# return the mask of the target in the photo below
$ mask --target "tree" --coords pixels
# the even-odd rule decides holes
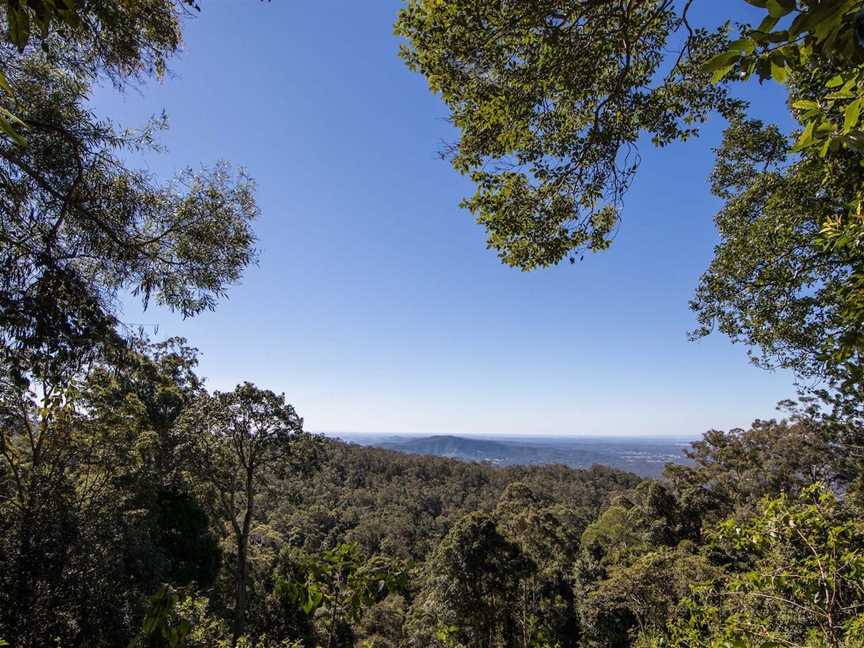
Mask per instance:
[[[717,526],[709,545],[715,555],[721,554],[729,568],[715,579],[693,584],[693,594],[683,607],[678,621],[672,624],[667,645],[714,646],[724,641],[740,645],[820,645],[833,647],[858,645],[864,624],[860,601],[864,600],[864,527],[858,517],[821,484],[813,484],[795,498],[783,494],[762,500],[756,515],[744,520],[730,518]]]
[[[155,345],[138,339],[125,352],[122,370],[104,358],[74,372],[64,372],[56,381],[46,381],[23,393],[12,383],[0,383],[0,621],[0,632],[22,646],[37,646],[57,640],[71,646],[83,640],[94,647],[126,643],[144,601],[161,583],[210,585],[218,564],[218,551],[205,514],[180,470],[176,449],[181,443],[171,426],[200,390],[194,351],[177,339]]]
[[[774,128],[752,120],[733,123],[724,137],[712,178],[712,190],[726,202],[715,218],[721,238],[708,271],[703,275],[691,306],[701,322],[693,337],[704,336],[716,328],[733,339],[755,348],[754,361],[765,367],[779,366],[793,369],[801,376],[831,379],[836,387],[853,391],[863,378],[857,338],[859,326],[850,315],[854,302],[849,291],[855,287],[858,257],[825,241],[825,228],[837,218],[844,218],[862,177],[858,156],[843,150],[824,159],[814,154],[795,160],[790,150],[791,143]]]
[[[580,538],[590,518],[585,512],[579,512],[537,496],[524,482],[511,482],[505,489],[498,501],[495,512],[498,527],[506,538],[517,545],[522,553],[535,567],[521,581],[519,585],[516,619],[521,646],[534,646],[543,641],[561,648],[576,646],[580,633],[579,622],[574,589],[574,570],[580,551]]]
[[[462,518],[441,542],[427,564],[428,574],[425,595],[419,602],[420,608],[416,611],[422,618],[429,616],[433,627],[424,627],[425,632],[437,629],[440,639],[445,636],[469,647],[515,646],[517,637],[514,604],[517,600],[519,582],[533,567],[514,544],[504,538],[497,529],[493,518],[483,513],[471,513]]]
[[[579,607],[584,646],[630,646],[634,635],[650,627],[664,627],[680,598],[686,594],[688,580],[707,569],[706,562],[696,555],[694,542],[699,540],[699,524],[679,502],[666,484],[646,479],[635,487],[614,496],[609,507],[586,528],[581,538],[581,556],[575,567]]]
[[[168,561],[162,577],[174,585],[208,587],[214,581],[220,557],[208,516],[194,496],[194,485],[189,478],[181,451],[187,441],[176,424],[181,415],[203,392],[203,379],[196,374],[199,353],[182,338],[171,338],[158,343],[136,338],[116,361],[95,366],[85,380],[80,406],[89,412],[92,428],[99,429],[106,437],[113,432],[118,438],[112,462],[123,456],[126,470],[121,478],[133,493],[133,503],[149,513],[147,522],[152,528],[152,541]],[[127,430],[126,435],[117,435],[117,430]],[[134,460],[126,458],[132,449]]]
[[[839,491],[843,491],[856,476],[855,462],[832,427],[811,416],[795,416],[791,421],[755,421],[749,429],[725,432],[713,430],[707,432],[685,452],[692,463],[685,465],[668,465],[664,475],[682,508],[698,519],[699,525],[715,522],[734,513],[744,514],[753,511],[762,498],[783,492],[793,497],[814,483],[824,483]]]
[[[806,377],[829,378],[832,388],[859,397],[864,378],[863,226],[862,221],[864,131],[860,119],[864,96],[864,25],[861,0],[746,0],[766,12],[758,26],[737,19],[738,38],[731,37],[729,24],[712,33],[691,24],[688,14],[694,1],[487,2],[414,0],[400,13],[395,30],[406,39],[402,54],[409,66],[423,74],[447,105],[460,139],[448,152],[457,171],[470,175],[478,191],[464,203],[488,230],[488,242],[508,264],[527,270],[578,256],[583,249],[604,250],[619,219],[622,198],[636,170],[633,153],[637,139],[646,135],[659,145],[695,135],[699,124],[715,109],[731,121],[712,178],[712,190],[726,202],[716,219],[721,238],[713,263],[703,277],[692,305],[699,318],[697,337],[717,329],[757,350],[753,356],[761,365],[789,367]],[[802,127],[791,139],[772,126],[746,119],[744,104],[729,99],[728,84],[755,76],[787,85],[791,115]],[[730,2],[730,21],[742,15]]]
[[[112,304],[118,291],[125,288],[142,297],[145,306],[152,298],[189,316],[212,307],[253,257],[250,223],[257,213],[251,180],[242,173],[236,177],[225,163],[202,173],[183,171],[175,182],[159,185],[145,172],[131,171],[122,163],[117,151],[153,147],[155,134],[164,124],[154,123],[139,132],[123,132],[97,118],[84,108],[89,83],[71,70],[53,66],[41,54],[20,61],[16,78],[22,115],[43,127],[32,132],[26,149],[0,141],[0,182],[6,199],[0,206],[0,269],[0,335],[6,361],[23,374],[40,365],[39,359],[81,347],[93,349],[110,342],[116,324]]]
[[[862,282],[860,217],[864,183],[860,162],[864,147],[864,133],[859,122],[864,64],[862,2],[847,0],[828,0],[821,2],[752,2],[768,11],[759,26],[741,25],[740,37],[708,64],[719,81],[745,80],[755,74],[787,85],[792,115],[802,126],[791,141],[774,129],[752,121],[733,125],[722,147],[715,172],[714,191],[728,203],[717,219],[723,240],[692,304],[704,326],[697,333],[704,334],[716,323],[725,334],[760,348],[759,363],[791,367],[804,375],[828,378],[833,388],[860,396],[864,342],[860,332],[864,318],[860,295]]]
[[[134,132],[97,118],[86,105],[92,83],[109,81],[121,88],[131,80],[161,74],[180,43],[180,8],[171,0],[68,3],[10,1],[1,6],[12,43],[0,47],[4,107],[16,116],[26,147],[14,136],[0,138],[0,416],[0,503],[4,509],[3,562],[14,566],[10,588],[17,604],[4,607],[14,638],[39,644],[50,634],[71,641],[101,622],[100,640],[121,644],[143,594],[152,594],[152,579],[209,580],[216,566],[207,517],[187,491],[175,463],[172,422],[200,389],[184,349],[153,358],[123,328],[116,315],[117,293],[127,290],[191,316],[214,305],[254,256],[251,221],[257,214],[251,179],[221,163],[211,170],[182,172],[168,184],[126,166],[128,152],[159,148],[154,138],[165,122],[159,119]],[[74,571],[90,574],[73,594],[67,587]],[[180,548],[194,537],[201,551],[185,558]],[[99,600],[118,600],[114,610],[93,604]],[[116,541],[123,532],[136,542]],[[125,551],[104,552],[111,545]]]
[[[488,243],[507,264],[526,270],[556,263],[569,256],[572,261],[583,249],[604,250],[618,225],[620,204],[638,166],[637,140],[647,135],[659,146],[694,135],[713,109],[731,115],[740,106],[710,84],[710,75],[697,65],[724,42],[723,36],[691,29],[685,17],[676,11],[676,1],[584,0],[517,2],[490,0],[411,0],[398,16],[395,30],[406,39],[401,51],[409,67],[423,74],[450,109],[450,120],[460,130],[459,142],[445,152],[456,170],[471,177],[478,191],[462,203],[488,231]],[[668,61],[667,52],[681,31],[690,36],[681,55]]]
[[[287,470],[294,460],[300,460],[299,443],[304,434],[301,419],[283,395],[259,389],[250,383],[242,383],[233,392],[204,395],[185,413],[177,425],[194,433],[195,441],[187,456],[194,463],[195,475],[212,489],[217,513],[232,532],[236,543],[234,586],[234,640],[244,633],[247,598],[249,541],[256,510],[256,499],[272,482],[274,475]]]
[[[108,1],[101,1],[83,3],[72,0],[4,0],[0,4],[8,30],[4,35],[4,46],[13,45],[20,54],[37,45],[47,52],[77,47],[84,43],[95,45],[103,54],[102,61],[92,61],[121,76],[126,76],[148,67],[159,73],[164,71],[166,50],[173,51],[179,45],[179,30],[177,24],[177,12],[173,3],[160,0],[140,0],[120,4]],[[0,106],[0,131],[20,145],[26,145],[26,140],[20,131],[30,126],[8,108]],[[9,94],[14,92],[8,80],[8,66],[4,65],[0,70],[0,89]],[[177,0],[180,4],[197,9],[195,0]],[[148,38],[141,39],[142,26],[149,31]],[[115,56],[104,56],[111,51]]]
[[[816,98],[793,101],[792,106],[805,121],[805,127],[795,146],[795,150],[817,152],[823,158],[830,152],[845,148],[864,153],[864,131],[860,126],[860,110],[864,95],[861,76],[864,71],[864,20],[861,13],[864,4],[858,0],[748,0],[749,4],[765,9],[766,14],[757,27],[747,24],[739,25],[740,38],[731,43],[728,48],[706,63],[706,69],[713,71],[715,81],[726,79],[748,80],[755,72],[761,81],[771,79],[783,85],[790,81],[790,75],[801,77],[814,73],[822,63],[831,62],[837,69],[836,74],[818,88],[822,95]]]
[[[142,0],[128,3],[96,2],[72,6],[49,2],[8,2],[4,3],[11,26],[32,20],[45,28],[32,44],[26,30],[11,33],[18,47],[0,47],[0,68],[9,82],[5,97],[27,130],[27,147],[0,137],[0,292],[0,351],[3,363],[23,382],[34,371],[44,372],[89,361],[103,346],[118,344],[115,298],[120,290],[133,291],[147,305],[151,299],[189,316],[212,307],[254,258],[254,238],[249,225],[257,214],[252,181],[242,172],[235,174],[225,162],[203,171],[184,170],[171,182],[158,182],[147,172],[130,169],[124,160],[128,152],[159,149],[155,135],[166,126],[163,117],[137,130],[122,129],[106,120],[97,118],[86,105],[91,84],[110,80],[119,86],[161,72],[181,42],[178,8],[172,0]],[[72,30],[57,26],[74,14],[80,25]]]
[[[683,543],[675,548],[657,547],[629,563],[610,566],[608,575],[591,589],[583,604],[586,640],[591,645],[630,645],[634,637],[665,629],[676,617],[680,600],[689,594],[691,583],[706,580],[716,572],[704,557],[694,553],[691,543]]]
[[[402,566],[381,556],[364,557],[356,543],[343,543],[316,556],[288,548],[281,553],[274,588],[275,597],[285,600],[308,615],[318,612],[325,621],[325,630],[319,633],[323,640],[323,648],[354,645],[351,624],[357,624],[365,613],[373,604],[382,600],[389,594],[406,589],[406,572]]]

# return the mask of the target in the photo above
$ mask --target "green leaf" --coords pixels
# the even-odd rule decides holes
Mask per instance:
[[[7,15],[9,26],[9,36],[14,45],[22,52],[25,47],[29,39],[30,27],[30,18],[27,9],[9,7],[7,11]]]
[[[815,121],[811,121],[806,126],[803,132],[796,143],[793,150],[799,151],[807,147],[812,143],[815,125]]]
[[[792,107],[801,110],[812,110],[819,109],[820,105],[816,102],[811,100],[798,100],[791,103]]]
[[[795,4],[794,0],[767,0],[765,7],[771,16],[779,19],[791,13],[795,8]]]
[[[846,9],[842,4],[838,5],[835,3],[823,3],[819,8],[825,7],[825,13],[819,13],[819,9],[813,11],[815,22],[815,15],[819,16],[818,22],[813,25],[813,32],[819,42],[826,40],[842,23],[843,17]]]
[[[728,73],[734,68],[734,64],[732,64],[720,69],[716,70],[712,76],[712,83],[717,83],[727,76]]]
[[[24,126],[23,122],[10,112],[4,108],[0,108],[0,130],[7,136],[11,138],[14,142],[20,146],[26,146],[27,143],[25,138],[19,133],[15,126]]]
[[[739,52],[725,51],[713,57],[704,64],[703,68],[709,72],[714,72],[723,68],[731,67],[739,60],[740,56]]]
[[[10,85],[7,80],[5,74],[0,69],[0,89],[6,92],[11,94],[12,90]]]
[[[848,105],[845,110],[844,131],[848,132],[857,126],[859,122],[862,101],[861,97]]]
[[[765,34],[767,34],[771,32],[779,21],[779,18],[769,15],[762,20],[762,21],[756,29],[756,31]]]
[[[774,80],[779,83],[785,84],[787,77],[787,69],[785,64],[776,62],[773,58],[771,61],[771,75]]]
[[[842,74],[837,74],[829,80],[826,84],[826,88],[833,88],[842,86],[845,82]]]
[[[799,15],[794,19],[789,28],[790,39],[795,40],[802,31],[805,26],[808,17],[808,13],[799,13]]]
[[[743,38],[732,42],[729,46],[729,52],[742,52],[746,54],[751,54],[755,51],[756,45],[755,41],[750,38]]]

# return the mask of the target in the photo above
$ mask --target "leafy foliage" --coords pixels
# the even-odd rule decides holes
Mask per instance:
[[[864,132],[859,126],[863,98],[861,93],[864,67],[864,21],[861,17],[862,1],[855,0],[746,0],[751,4],[765,9],[766,15],[757,27],[743,26],[742,37],[731,43],[726,51],[717,55],[706,63],[706,68],[714,73],[714,80],[718,81],[735,72],[735,78],[745,80],[755,73],[762,80],[772,79],[783,84],[802,76],[807,76],[828,60],[838,72],[822,85],[819,98],[793,100],[792,106],[806,125],[793,150],[802,151],[815,150],[822,157],[845,146],[860,153],[864,152]]]
[[[741,37],[706,64],[718,80],[746,80],[754,73],[787,85],[792,114],[803,126],[793,146],[775,129],[754,122],[734,123],[719,154],[713,190],[728,203],[716,220],[724,239],[694,301],[705,333],[715,321],[726,334],[760,347],[763,361],[772,358],[807,375],[829,376],[841,390],[860,382],[860,325],[863,317],[860,299],[860,231],[862,131],[860,125],[862,50],[862,2],[843,0],[828,0],[820,2],[752,2],[768,12],[759,26],[741,25]],[[766,245],[773,245],[773,255],[766,254]]]
[[[130,621],[140,612],[144,595],[152,593],[160,583],[211,585],[220,560],[208,517],[197,500],[191,496],[174,452],[178,444],[173,425],[180,406],[195,395],[199,382],[192,372],[196,356],[179,340],[152,346],[142,342],[127,357],[128,372],[118,372],[116,367],[102,361],[74,375],[70,384],[42,382],[37,391],[21,392],[9,387],[0,397],[0,519],[0,552],[1,558],[0,628],[19,645],[44,645],[57,639],[65,644],[114,645],[128,637]],[[106,599],[114,602],[111,608],[104,606]]]
[[[292,604],[299,606],[307,616],[320,611],[322,617],[326,617],[326,641],[322,641],[322,645],[332,648],[337,645],[337,638],[341,636],[340,646],[346,636],[351,637],[350,625],[359,622],[364,614],[373,604],[382,600],[391,592],[403,590],[407,587],[406,571],[397,564],[380,557],[365,559],[356,543],[344,543],[325,551],[319,557],[300,554],[301,558],[293,571],[299,570],[301,576],[278,577],[274,590],[277,597],[286,597]],[[296,559],[298,552],[293,552],[292,558]]]
[[[268,486],[272,474],[284,471],[296,457],[298,438],[303,435],[302,422],[292,406],[285,403],[284,395],[277,395],[267,390],[260,390],[250,383],[244,383],[229,393],[216,392],[212,395],[204,395],[185,412],[178,426],[187,433],[192,443],[186,455],[197,478],[210,489],[215,500],[214,510],[233,532],[236,543],[234,640],[245,632],[248,570],[248,549],[257,496]]]
[[[861,602],[864,595],[864,526],[824,485],[817,483],[807,488],[796,498],[783,495],[764,499],[759,505],[756,515],[744,521],[732,517],[719,525],[710,538],[709,547],[733,567],[719,578],[693,585],[693,596],[682,604],[690,614],[671,627],[674,642],[697,646],[713,646],[722,641],[744,641],[751,645],[856,645],[862,623]]]
[[[448,106],[451,122],[460,130],[460,140],[447,152],[456,170],[471,177],[478,191],[463,203],[488,230],[488,243],[507,264],[526,270],[551,265],[584,249],[603,250],[608,246],[619,222],[621,200],[638,166],[637,140],[646,135],[659,145],[691,137],[713,109],[730,114],[738,107],[689,59],[700,60],[720,42],[703,31],[692,32],[688,53],[665,71],[666,50],[675,32],[686,28],[672,1],[632,2],[625,0],[510,2],[463,0],[411,0],[398,16],[396,33],[406,38],[401,54],[410,68],[422,73]]]
[[[145,72],[164,73],[167,56],[176,50],[180,42],[178,15],[173,3],[160,0],[137,0],[133,2],[116,3],[109,0],[82,2],[78,0],[4,0],[0,3],[5,29],[3,44],[7,50],[12,46],[20,54],[37,47],[51,55],[70,47],[92,48],[97,51],[96,57],[90,59],[90,65],[110,72],[115,80]],[[29,143],[20,130],[33,126],[4,106],[0,106],[0,131],[21,147]],[[5,60],[0,68],[0,89],[14,101],[14,92],[8,72],[16,66]],[[195,0],[178,0],[179,5],[199,9]]]
[[[505,539],[497,529],[494,519],[483,513],[474,513],[466,516],[458,522],[438,547],[429,562],[430,580],[420,612],[424,618],[428,615],[434,627],[439,629],[458,628],[454,639],[466,647],[503,645],[516,631],[516,621],[513,612],[518,593],[518,582],[534,566],[521,555],[517,546]]]
[[[572,262],[584,249],[606,249],[620,219],[622,198],[637,168],[636,142],[645,135],[659,145],[693,136],[711,111],[718,111],[731,121],[711,184],[726,205],[716,218],[722,241],[692,304],[700,319],[696,337],[717,329],[753,348],[759,364],[794,368],[801,376],[829,379],[836,390],[857,390],[862,381],[862,252],[861,103],[864,22],[861,0],[752,0],[767,13],[759,25],[737,22],[738,38],[730,39],[731,23],[711,32],[690,24],[691,2],[480,2],[413,0],[400,12],[395,31],[405,38],[401,54],[411,68],[423,74],[448,107],[460,139],[447,152],[457,170],[472,177],[478,191],[463,203],[489,231],[488,242],[507,263],[526,270],[553,264],[569,256]],[[730,98],[726,82],[747,80],[753,76],[786,84],[792,116],[802,124],[793,141],[771,126],[745,119],[745,105]],[[669,45],[682,41],[683,47],[677,52]]]

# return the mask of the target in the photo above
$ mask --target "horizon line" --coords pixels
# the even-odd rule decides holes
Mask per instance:
[[[420,437],[473,437],[512,438],[523,439],[527,438],[550,439],[584,439],[588,440],[617,439],[642,439],[685,440],[689,441],[701,439],[702,434],[685,435],[679,434],[650,434],[646,435],[632,434],[616,434],[548,433],[497,433],[475,432],[379,432],[320,430],[310,430],[309,433],[320,434],[330,437],[342,435],[347,436]]]

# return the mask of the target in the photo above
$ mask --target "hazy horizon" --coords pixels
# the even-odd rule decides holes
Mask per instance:
[[[517,433],[431,432],[427,433],[407,432],[356,432],[309,430],[314,434],[319,434],[332,438],[371,438],[375,437],[388,438],[400,438],[457,437],[497,440],[501,439],[534,441],[553,440],[557,441],[564,440],[595,440],[612,441],[616,440],[629,441],[642,441],[661,440],[667,442],[677,441],[686,442],[694,441],[701,438],[701,434],[688,435],[665,435],[659,434],[650,436],[635,434],[593,434],[567,433],[551,434]]]

